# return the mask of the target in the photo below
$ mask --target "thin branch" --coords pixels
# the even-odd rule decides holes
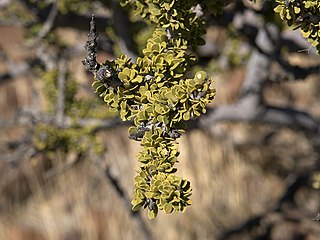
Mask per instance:
[[[309,179],[312,174],[314,168],[313,166],[310,170],[299,175],[295,174],[292,174],[288,176],[286,181],[287,185],[286,189],[273,208],[272,211],[281,211],[282,208],[285,203],[292,202],[294,201],[294,196],[295,194],[299,189],[307,184]]]
[[[35,66],[38,62],[36,58],[28,59],[28,61],[20,62],[16,62],[9,58],[3,50],[0,50],[0,60],[2,60],[6,66],[7,72],[0,74],[0,84],[4,83],[10,80],[27,73],[29,72],[31,68]]]
[[[0,60],[2,60],[6,66],[7,71],[1,74],[0,75],[0,85],[7,82],[20,76],[30,73],[32,69],[36,66],[43,67],[44,64],[46,69],[50,70],[55,68],[55,57],[51,54],[48,53],[47,49],[44,45],[40,43],[36,49],[36,53],[38,57],[25,59],[21,62],[17,62],[13,61],[6,56],[4,52],[0,52]],[[66,58],[70,58],[78,56],[82,56],[85,52],[82,45],[78,43],[78,45],[68,47],[64,51],[64,55]]]
[[[57,94],[56,113],[56,122],[58,126],[62,125],[63,124],[65,109],[65,100],[66,88],[66,84],[67,78],[66,80],[67,70],[67,61],[66,57],[62,56],[59,61],[58,66],[58,70],[59,74],[58,75]]]
[[[223,240],[229,239],[230,237],[239,235],[241,233],[251,231],[256,227],[260,226],[267,223],[269,221],[264,221],[271,215],[277,212],[282,215],[286,215],[287,214],[283,209],[284,204],[294,202],[294,195],[299,189],[307,184],[312,171],[312,167],[311,170],[301,175],[294,174],[288,177],[287,183],[287,187],[282,195],[270,210],[266,211],[262,214],[253,217],[249,219],[243,223],[235,227],[224,232],[218,239]],[[268,233],[268,228],[266,228],[264,232],[260,233],[260,237],[267,237]],[[270,229],[272,224],[275,224],[275,222],[268,223]],[[300,217],[305,220],[306,216],[301,216]],[[314,220],[312,219],[308,219],[309,221]],[[270,238],[265,238],[268,239]]]
[[[260,105],[259,107],[243,102],[245,103],[238,103],[229,105],[225,105],[214,108],[208,109],[207,114],[203,116],[199,119],[192,122],[187,126],[189,130],[196,128],[206,129],[207,132],[208,127],[212,126],[222,121],[239,122],[239,121],[251,123],[266,124],[273,125],[281,127],[286,127],[292,129],[305,131],[312,134],[318,134],[320,127],[320,121],[309,114],[309,113],[292,108],[286,107],[288,108],[283,107],[267,106]]]
[[[48,47],[46,47],[43,43],[39,43],[36,49],[36,54],[37,56],[45,66],[45,69],[49,71],[54,69],[56,68],[57,58],[54,54],[52,54],[48,51]]]
[[[133,124],[130,122],[123,122],[119,117],[115,117],[110,119],[84,118],[74,119],[65,116],[62,123],[58,127],[64,128],[68,128],[73,126],[84,127],[92,127],[96,131],[108,129],[113,128],[119,126],[127,126]],[[50,124],[56,127],[56,117],[52,115],[45,114],[35,113],[31,110],[22,110],[18,112],[16,118],[10,120],[0,119],[0,128],[13,127],[17,125],[24,126],[32,126],[36,123],[41,123]]]
[[[104,171],[105,175],[112,185],[121,199],[123,200],[126,206],[128,212],[131,212],[131,214],[135,219],[140,228],[141,228],[142,232],[147,240],[152,240],[153,238],[151,231],[149,229],[138,211],[133,211],[130,199],[125,192],[118,179],[111,173],[110,168],[111,167],[107,166]]]
[[[241,121],[257,123],[268,124],[302,130],[315,134],[319,132],[320,126],[320,122],[308,113],[292,108],[271,106],[265,104],[262,98],[262,94],[265,84],[268,79],[268,73],[270,69],[271,56],[275,55],[279,47],[274,42],[278,42],[277,29],[270,25],[260,29],[255,39],[255,44],[256,48],[251,55],[250,59],[247,66],[247,71],[241,92],[241,97],[237,103],[229,105],[223,105],[209,110],[207,114],[197,121],[190,123],[189,128],[199,127],[204,129],[208,129],[208,127],[221,121]]]
[[[110,170],[110,166],[106,165],[106,166],[102,164],[102,157],[95,156],[94,158],[93,158],[98,169],[110,183],[116,192],[119,197],[123,202],[124,203],[127,210],[127,212],[131,213],[131,216],[133,216],[140,229],[142,230],[142,234],[144,235],[146,240],[152,240],[153,238],[152,232],[150,230],[142,218],[140,212],[133,211],[130,199],[126,193],[125,189],[124,189],[119,180]]]
[[[295,53],[302,52],[302,50],[304,50],[308,49],[308,51],[304,51],[309,54],[307,55],[315,56],[317,55],[316,50],[316,48],[311,45],[310,42],[306,41],[308,40],[302,36],[299,30],[294,30],[296,31],[290,30],[288,31],[282,31],[280,41],[281,47],[287,48],[290,52],[297,52]]]
[[[270,59],[266,57],[266,56],[255,50],[254,49],[248,62],[245,80],[242,86],[241,93],[241,100],[247,99],[254,102],[257,105],[261,104],[262,99],[262,95],[263,89],[267,80],[268,74],[268,70],[270,67]]]
[[[315,74],[316,74],[320,75],[320,66],[302,67],[294,65],[291,65],[288,61],[278,56],[274,57],[283,69],[282,70],[281,75],[278,76],[277,80],[282,82],[284,81],[303,80],[310,75]]]
[[[58,10],[56,1],[53,1],[52,5],[51,3],[51,8],[49,14],[47,18],[42,26],[41,30],[40,30],[35,38],[31,40],[30,46],[34,46],[38,44],[52,29],[54,27],[54,23],[56,18],[58,14]]]
[[[279,51],[275,51],[271,52],[265,49],[265,45],[269,42],[274,38],[272,42],[273,46],[277,48],[277,50],[283,47],[289,47],[285,43],[290,43],[297,49],[296,53],[297,52],[302,49],[310,48],[311,44],[305,39],[301,39],[301,36],[297,35],[301,33],[296,32],[289,34],[283,32],[278,36],[274,34],[274,31],[265,37],[261,39],[260,44],[257,40],[258,34],[264,27],[260,17],[254,12],[246,9],[243,13],[236,13],[233,19],[233,24],[239,33],[246,37],[248,41],[256,50],[265,55],[271,60],[277,61],[283,69],[284,72],[280,74],[275,74],[271,71],[269,71],[270,77],[273,80],[278,82],[283,81],[299,80],[304,79],[308,76],[312,74],[320,74],[320,66],[304,67],[296,66],[292,65],[281,56],[280,55]]]

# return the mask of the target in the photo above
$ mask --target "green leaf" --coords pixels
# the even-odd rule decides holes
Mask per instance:
[[[279,13],[283,10],[284,6],[283,5],[280,5],[276,6],[273,10],[277,13]]]
[[[132,126],[128,129],[129,136],[130,135],[138,133],[137,132],[137,131],[136,127]]]
[[[148,210],[148,218],[150,219],[154,219],[157,215],[158,211],[156,210]]]
[[[168,203],[167,203],[165,204],[164,204],[163,208],[166,214],[168,214],[172,212],[173,210],[172,204]]]
[[[190,118],[190,112],[188,111],[184,113],[183,116],[183,120],[188,121]]]
[[[145,195],[147,198],[152,198],[157,196],[158,194],[155,192],[146,192]]]
[[[133,205],[132,208],[133,211],[138,211],[143,205],[144,204],[139,204],[137,205]]]

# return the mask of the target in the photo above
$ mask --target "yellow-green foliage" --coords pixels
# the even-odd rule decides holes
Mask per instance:
[[[303,36],[308,39],[308,41],[312,43],[313,46],[317,48],[318,53],[320,53],[320,0],[278,0],[274,1],[278,4],[273,10],[280,15],[281,19],[286,21],[289,26],[296,26],[300,27]]]
[[[33,142],[37,150],[49,152],[59,149],[68,152],[72,152],[83,153],[91,149],[97,154],[100,154],[105,151],[104,147],[96,139],[94,134],[95,126],[85,127],[81,127],[77,125],[77,119],[86,118],[99,118],[106,119],[114,116],[116,114],[106,111],[106,106],[91,98],[87,99],[76,99],[76,94],[78,90],[78,86],[76,81],[70,73],[66,73],[65,96],[65,104],[64,112],[65,116],[72,120],[73,122],[70,126],[64,127],[65,126],[60,127],[50,124],[37,124],[33,137]],[[47,104],[45,107],[47,112],[51,114],[55,112],[58,90],[57,84],[58,80],[58,69],[45,72],[39,72],[39,74],[42,78],[43,82],[43,91]]]
[[[100,99],[92,98],[84,98],[76,99],[76,94],[78,90],[78,85],[74,77],[68,72],[66,77],[65,94],[65,114],[75,120],[82,118],[97,118],[106,119],[114,117],[116,114],[109,111],[108,112],[105,106],[102,101],[97,101]],[[47,100],[46,111],[53,113],[55,110],[57,98],[57,94],[58,70],[55,69],[50,71],[40,72],[39,75],[41,75],[43,82],[43,92],[46,99]]]
[[[148,218],[154,218],[160,209],[169,214],[173,211],[183,211],[190,204],[191,188],[190,182],[174,174],[177,170],[174,166],[179,155],[177,139],[183,131],[185,122],[191,119],[195,119],[206,112],[206,105],[214,99],[215,90],[210,87],[212,80],[208,78],[206,73],[202,71],[197,72],[193,78],[185,78],[185,74],[195,62],[195,57],[189,53],[188,49],[193,48],[204,42],[201,36],[204,32],[202,18],[198,18],[192,10],[194,1],[168,1],[162,0],[132,2],[136,12],[158,26],[142,51],[143,56],[138,58],[134,64],[125,54],[113,61],[106,61],[95,74],[96,81],[92,84],[99,96],[114,110],[118,111],[123,121],[133,120],[134,126],[129,128],[129,138],[141,141],[142,149],[138,155],[139,169],[135,178],[135,185],[132,203],[134,211],[142,207],[148,208]]]
[[[44,94],[47,100],[47,111],[53,112],[55,109],[57,98],[57,91],[58,73],[59,75],[58,70],[53,70],[44,72],[43,71],[42,78],[44,86],[43,88]],[[66,79],[65,94],[65,103],[66,103],[65,107],[65,111],[67,112],[71,110],[73,103],[74,105],[75,95],[77,91],[77,85],[75,80],[71,75],[70,73],[67,73]]]
[[[201,37],[205,32],[203,27],[204,23],[204,19],[197,17],[192,8],[195,7],[196,4],[194,0],[180,0],[178,1],[174,0],[170,1],[162,0],[139,0],[133,1],[127,0],[122,2],[123,6],[131,2],[135,13],[139,15],[146,20],[154,24],[158,27],[165,29],[171,33],[169,34],[178,35],[172,37],[182,38],[187,41],[189,46],[196,47],[196,46],[204,44],[204,41]]]
[[[312,184],[313,188],[319,190],[320,188],[320,171],[318,171],[313,174],[313,179]]]
[[[105,150],[102,144],[97,141],[96,138],[92,132],[92,128],[86,128],[74,126],[67,128],[60,128],[53,125],[47,124],[38,124],[35,129],[33,137],[33,142],[35,147],[40,151],[45,151],[46,153],[50,153],[50,151],[55,151],[59,149],[66,152],[72,152],[83,153],[87,151],[91,148],[97,154],[102,154]]]

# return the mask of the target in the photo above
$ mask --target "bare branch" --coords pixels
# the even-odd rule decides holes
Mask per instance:
[[[132,210],[132,207],[130,199],[126,193],[123,187],[120,182],[114,174],[110,171],[110,167],[108,165],[106,166],[101,166],[101,160],[97,159],[96,163],[98,167],[99,170],[103,172],[106,178],[111,184],[115,190],[116,192],[123,201],[126,207],[128,212],[131,213],[140,229],[141,229],[144,236],[146,240],[152,240],[153,238],[152,232],[150,230],[142,218],[140,212]]]
[[[305,67],[294,66],[290,64],[281,56],[279,56],[279,52],[275,51],[271,52],[265,49],[266,44],[270,43],[274,45],[272,46],[277,48],[273,50],[278,50],[284,47],[289,48],[290,51],[294,51],[299,52],[299,50],[308,49],[308,53],[310,54],[316,51],[306,39],[302,38],[300,32],[291,32],[289,33],[283,32],[279,35],[275,35],[273,30],[273,32],[260,39],[261,40],[259,44],[258,35],[261,29],[264,28],[263,24],[264,24],[260,17],[257,14],[250,10],[246,10],[242,13],[238,13],[234,16],[233,23],[239,33],[240,33],[248,38],[248,42],[257,50],[261,53],[265,55],[272,60],[277,61],[283,69],[281,70],[285,71],[280,74],[269,71],[271,80],[279,82],[287,80],[297,80],[304,79],[308,76],[312,74],[320,74],[320,66]]]
[[[209,127],[223,121],[237,122],[241,121],[250,123],[267,124],[299,130],[305,131],[313,134],[317,134],[320,128],[320,121],[309,114],[309,113],[292,108],[269,106],[260,105],[259,107],[244,102],[240,103],[229,105],[220,106],[215,108],[208,109],[208,113],[199,119],[188,124],[188,129],[199,128],[205,129],[207,131]]]
[[[53,1],[49,14],[41,29],[38,33],[36,37],[31,41],[30,46],[34,46],[38,44],[50,31],[54,26],[54,23],[56,18],[58,14],[58,10],[56,1]]]
[[[237,103],[229,105],[219,106],[213,109],[209,109],[208,113],[198,120],[190,124],[190,128],[199,127],[204,129],[208,129],[208,127],[221,121],[241,121],[264,124],[268,124],[302,130],[313,133],[317,133],[320,128],[320,122],[312,117],[309,113],[286,107],[278,107],[266,105],[265,104],[262,98],[263,89],[268,78],[268,74],[270,69],[271,58],[277,50],[277,37],[276,29],[271,25],[264,28],[260,28],[255,41],[255,46],[260,49],[254,50],[247,65],[247,71],[241,92],[241,97]],[[272,40],[270,35],[272,35]]]
[[[85,127],[92,127],[95,131],[113,128],[119,126],[127,126],[133,124],[130,122],[123,122],[119,117],[115,117],[110,119],[84,118],[75,120],[69,117],[65,116],[61,125],[56,127],[67,128],[74,126]],[[0,127],[3,128],[8,127],[12,127],[17,125],[24,126],[31,126],[36,123],[41,123],[50,124],[56,126],[56,116],[37,113],[35,115],[34,111],[25,109],[19,112],[14,120],[8,120],[0,119]]]
[[[38,58],[42,61],[45,66],[46,70],[52,70],[56,68],[57,58],[56,56],[50,53],[45,45],[41,43],[40,42],[36,49],[36,54]]]
[[[28,61],[20,62],[16,62],[11,59],[7,56],[5,52],[0,50],[0,61],[1,59],[4,63],[7,69],[7,72],[0,74],[0,84],[5,82],[11,79],[13,79],[24,74],[28,73],[33,66],[37,63],[37,60],[35,59],[29,59]]]
[[[67,66],[67,59],[63,56],[62,56],[58,64],[58,72],[59,70],[58,76],[57,93],[56,112],[56,121],[58,126],[62,125],[64,119],[65,105],[66,84]]]

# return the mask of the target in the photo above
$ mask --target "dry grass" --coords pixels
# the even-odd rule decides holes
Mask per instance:
[[[241,157],[230,143],[209,138],[199,131],[194,131],[181,138],[181,153],[179,166],[179,174],[191,180],[193,185],[193,204],[185,213],[168,215],[162,214],[154,221],[144,219],[157,239],[211,239],[223,230],[263,211],[278,197],[282,190],[282,185],[279,178],[264,173],[259,166]],[[11,235],[22,229],[32,229],[46,239],[70,239],[65,236],[75,236],[75,239],[138,239],[142,237],[134,220],[126,210],[124,204],[108,181],[89,158],[82,163],[44,183],[40,182],[32,173],[26,177],[32,192],[31,196],[22,206],[8,206],[7,213],[13,214],[8,222],[8,215],[1,215],[2,234],[6,235],[3,239],[13,239]],[[112,171],[130,196],[132,191],[135,162],[134,157],[139,148],[136,143],[130,142],[126,136],[126,129],[120,129],[102,134],[108,150],[106,161],[111,165]],[[15,227],[7,227],[8,224]]]

